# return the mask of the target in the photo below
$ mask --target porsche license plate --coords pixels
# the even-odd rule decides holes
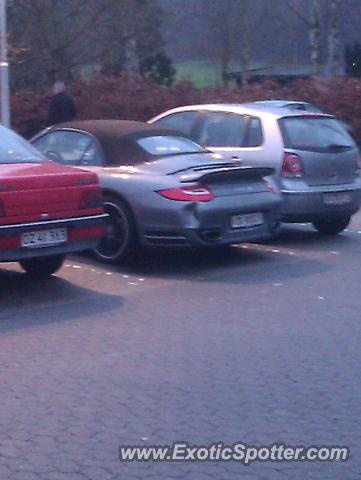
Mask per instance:
[[[21,243],[22,247],[35,248],[48,246],[58,244],[65,243],[67,240],[67,228],[58,228],[60,229],[43,230],[23,233],[21,236]]]
[[[264,218],[263,213],[259,212],[255,213],[245,214],[239,215],[235,215],[231,216],[231,224],[232,228],[246,228],[258,226],[263,224],[264,222]]]
[[[351,197],[350,193],[346,192],[331,192],[329,193],[324,193],[323,198],[325,204],[328,205],[341,205],[346,204],[351,202]]]

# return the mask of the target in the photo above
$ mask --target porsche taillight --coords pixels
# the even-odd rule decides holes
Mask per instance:
[[[206,186],[185,186],[171,189],[159,190],[157,193],[166,198],[172,200],[179,201],[206,202],[212,200],[213,196],[211,190]]]

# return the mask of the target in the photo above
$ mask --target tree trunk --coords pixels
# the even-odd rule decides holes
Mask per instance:
[[[127,74],[131,76],[139,74],[139,62],[137,54],[137,43],[134,35],[131,28],[126,24],[124,27],[124,37],[123,35],[124,43],[124,70]]]
[[[222,81],[224,86],[228,86],[228,79],[229,67],[231,59],[231,28],[232,30],[231,20],[229,16],[229,12],[225,11],[221,17],[222,26],[220,26],[221,54],[220,52],[222,75]],[[219,16],[214,23],[219,22]]]
[[[129,37],[126,41],[125,48],[125,59],[124,68],[125,72],[129,75],[135,75],[139,73],[139,64],[136,51],[136,41],[133,37]]]
[[[340,1],[338,0],[331,0],[329,7],[330,9],[330,16],[328,33],[327,42],[327,55],[326,76],[329,81],[333,75],[334,75],[338,72],[339,64],[339,15],[338,17]]]
[[[317,75],[321,73],[321,34],[321,4],[320,0],[312,0],[311,13],[309,32],[310,54],[310,59],[314,74]]]
[[[248,82],[248,75],[250,56],[250,47],[249,43],[250,31],[250,16],[249,5],[248,0],[243,0],[242,4],[242,8],[240,20],[240,34],[241,38],[240,59],[240,82],[241,86],[245,86]]]

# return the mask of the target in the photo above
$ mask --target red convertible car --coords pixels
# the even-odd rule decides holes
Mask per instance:
[[[97,246],[105,230],[104,221],[107,216],[103,212],[103,204],[97,176],[93,173],[61,165],[47,159],[25,140],[7,128],[0,126],[0,262],[18,261],[26,272],[35,276],[49,276],[60,268],[67,253],[93,248]]]

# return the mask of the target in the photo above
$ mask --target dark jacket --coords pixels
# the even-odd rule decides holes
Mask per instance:
[[[73,101],[71,97],[64,92],[52,96],[50,104],[48,117],[47,122],[48,125],[52,125],[63,122],[70,121],[76,117],[76,109]]]

